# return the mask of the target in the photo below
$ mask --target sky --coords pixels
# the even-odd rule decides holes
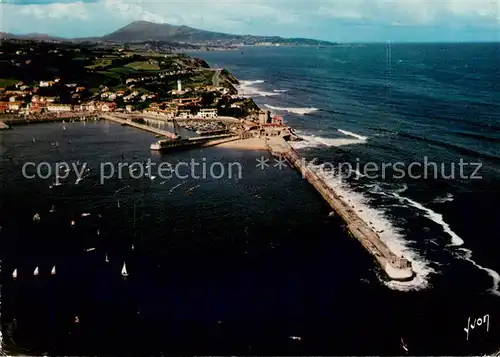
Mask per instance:
[[[182,1],[164,0],[0,0],[0,31],[18,34],[41,33],[68,38],[101,36],[112,32],[133,21],[140,20],[178,25],[185,25],[201,29],[236,34],[269,35],[312,38],[343,43],[360,42],[455,42],[500,41],[500,0],[305,0],[186,0]]]

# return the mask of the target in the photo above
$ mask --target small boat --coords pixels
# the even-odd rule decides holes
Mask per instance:
[[[401,337],[401,339],[402,347],[407,354],[408,352],[408,348],[406,344],[405,343]]]
[[[33,216],[33,222],[35,223],[39,223],[41,219],[40,215],[37,213]]]
[[[134,250],[135,250],[135,248],[134,244],[132,244],[131,249]]]
[[[71,226],[75,226],[76,223],[73,219],[71,222]]]
[[[33,273],[34,276],[38,276],[39,274],[39,269],[40,268],[36,267]]]
[[[121,274],[123,277],[127,277],[128,275],[127,268],[126,270],[126,266],[125,262],[122,268],[121,273]]]
[[[48,212],[52,213],[55,212],[55,207],[56,206],[52,205],[51,210]]]
[[[98,228],[97,233],[97,235],[100,235],[100,230]]]
[[[36,142],[35,137],[32,138],[32,139],[33,144],[34,143]]]
[[[105,262],[108,263],[109,263],[109,260],[107,254],[105,256]]]
[[[90,213],[83,213],[82,212],[81,217],[87,217],[91,215]]]
[[[151,176],[150,179],[153,180],[157,177],[155,176]]]
[[[90,248],[86,249],[86,252],[90,252],[95,250],[97,248]]]
[[[56,275],[56,268],[54,265],[51,271],[51,275]]]
[[[290,336],[291,339],[300,341],[301,339],[301,337],[299,336]]]
[[[17,279],[17,269],[15,269],[12,274],[12,278],[15,279]]]
[[[84,179],[82,178],[77,178],[76,182],[75,180],[75,185],[78,185],[79,183],[80,182]]]

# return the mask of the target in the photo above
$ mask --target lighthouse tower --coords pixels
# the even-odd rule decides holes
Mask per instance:
[[[178,80],[177,83],[177,91],[180,92],[182,91],[182,84],[181,80]]]

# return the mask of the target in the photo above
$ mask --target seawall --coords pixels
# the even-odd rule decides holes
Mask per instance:
[[[343,200],[332,188],[328,186],[320,176],[306,165],[306,161],[287,143],[281,139],[272,139],[268,141],[269,151],[275,156],[285,157],[314,187],[347,225],[350,235],[357,239],[363,246],[375,259],[386,274],[392,280],[406,281],[412,279],[415,274],[409,261],[405,257],[400,257],[393,253],[381,239],[380,237],[366,222],[361,219],[348,203]]]
[[[129,126],[137,128],[143,130],[172,139],[176,138],[176,135],[174,133],[156,128],[150,126],[137,123],[134,122],[130,120],[121,119],[116,116],[107,114],[101,114],[100,116],[104,119],[112,121],[120,124]]]

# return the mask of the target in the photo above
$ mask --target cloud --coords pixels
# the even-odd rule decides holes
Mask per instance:
[[[17,5],[20,9],[18,14],[31,16],[38,20],[50,19],[65,18],[70,19],[74,18],[79,19],[87,19],[88,17],[86,6],[85,2],[79,1],[77,2],[53,3],[42,5],[33,5],[33,4],[21,6]]]
[[[3,16],[2,26],[4,31],[15,32],[37,32],[46,31],[59,32],[64,29],[73,36],[103,35],[129,23],[138,20],[189,26],[203,29],[240,34],[275,35],[294,37],[321,33],[324,29],[328,29],[328,36],[334,35],[342,42],[342,34],[348,38],[356,30],[368,31],[366,25],[374,31],[378,27],[437,27],[441,28],[474,27],[480,28],[491,27],[490,31],[498,30],[500,23],[500,12],[498,0],[479,0],[475,1],[453,0],[267,0],[198,0],[191,1],[175,0],[42,0],[33,1],[20,0],[0,0],[0,5]],[[418,36],[418,28],[413,32]]]

